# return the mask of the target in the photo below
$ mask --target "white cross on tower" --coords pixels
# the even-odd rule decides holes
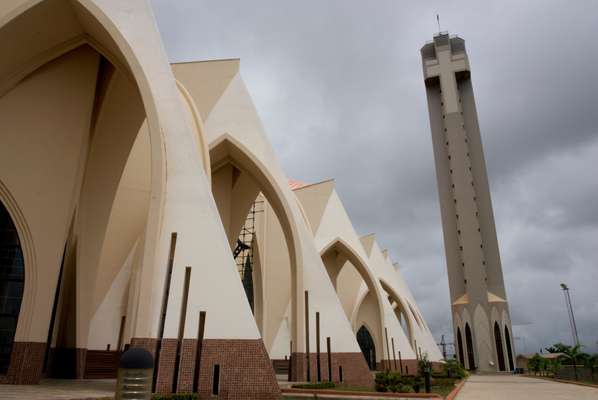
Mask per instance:
[[[464,44],[460,47],[463,42],[462,39],[449,37],[448,33],[440,33],[434,37],[434,53],[424,59],[424,75],[425,79],[439,78],[442,92],[442,96],[444,111],[446,115],[460,111],[458,96],[456,73],[469,71],[469,64],[467,56],[464,50]]]

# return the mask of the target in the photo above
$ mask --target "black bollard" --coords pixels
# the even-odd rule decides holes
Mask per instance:
[[[121,357],[119,365],[116,391],[115,400],[147,400],[151,399],[154,362],[152,355],[146,350],[142,348],[135,347],[127,350]]]

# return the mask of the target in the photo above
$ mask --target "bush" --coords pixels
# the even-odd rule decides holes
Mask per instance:
[[[319,382],[321,383],[316,383],[298,384],[292,385],[292,388],[307,389],[330,389],[335,388],[335,384],[332,382]]]
[[[408,393],[419,390],[419,386],[418,385],[423,386],[423,381],[421,378],[409,376],[403,376],[397,372],[386,371],[377,373],[375,377],[375,385],[376,391],[381,392]]]
[[[389,392],[394,391],[390,389],[395,388],[402,383],[401,378],[401,374],[397,372],[384,371],[386,372],[380,372],[376,373],[375,378],[375,385],[376,391],[381,392]]]
[[[451,378],[455,378],[462,379],[468,376],[467,372],[461,364],[460,362],[455,359],[448,359],[443,366],[444,373],[446,377]]]
[[[152,400],[197,400],[198,398],[197,394],[189,393],[179,393],[175,394],[171,394],[165,395],[156,394],[152,396]]]

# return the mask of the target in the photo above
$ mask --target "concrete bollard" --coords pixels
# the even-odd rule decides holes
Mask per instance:
[[[140,348],[129,348],[121,357],[119,365],[115,400],[151,400],[152,385],[154,362],[152,355],[144,349]]]

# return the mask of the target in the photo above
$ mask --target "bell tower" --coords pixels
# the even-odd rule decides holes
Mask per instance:
[[[514,369],[514,355],[509,312],[501,265],[489,187],[471,79],[470,66],[463,39],[444,32],[434,36],[433,41],[426,43],[421,50],[424,78],[427,96],[441,212],[451,303],[456,351],[460,362],[469,370],[492,371],[509,371]]]

